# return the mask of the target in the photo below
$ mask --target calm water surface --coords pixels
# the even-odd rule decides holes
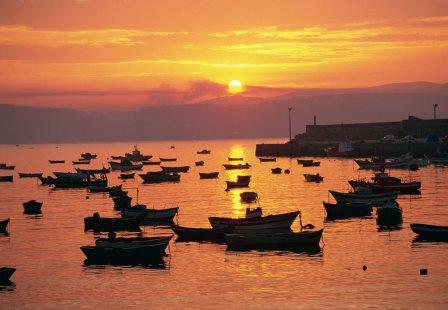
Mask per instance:
[[[97,211],[104,216],[119,216],[109,196],[101,194],[87,194],[85,189],[55,190],[39,185],[37,179],[19,179],[16,172],[37,172],[74,171],[71,161],[77,159],[82,152],[90,151],[99,154],[90,167],[101,167],[110,155],[119,155],[132,150],[132,143],[77,144],[43,145],[0,146],[0,161],[16,165],[14,183],[0,183],[0,219],[11,217],[10,236],[0,235],[0,266],[17,267],[12,286],[0,288],[0,308],[122,308],[126,307],[187,308],[320,308],[324,307],[341,308],[389,307],[398,308],[446,308],[448,303],[448,243],[413,243],[415,236],[409,228],[410,221],[448,225],[448,168],[426,167],[417,172],[423,183],[421,196],[400,196],[398,201],[403,209],[403,228],[395,231],[378,231],[374,215],[370,218],[325,222],[322,201],[328,199],[328,189],[348,190],[347,180],[359,175],[369,177],[369,172],[359,172],[350,159],[321,159],[321,167],[302,168],[293,160],[283,158],[274,163],[260,163],[255,156],[255,140],[237,141],[143,142],[138,144],[143,153],[164,157],[178,157],[178,165],[191,165],[190,172],[182,175],[180,184],[143,185],[140,178],[123,183],[137,202],[135,188],[139,187],[139,202],[160,207],[178,204],[180,208],[179,224],[187,226],[208,227],[208,215],[242,217],[246,206],[239,201],[239,188],[225,193],[225,180],[233,179],[242,172],[222,170],[222,164],[227,162],[227,156],[241,156],[254,166],[245,172],[252,175],[251,189],[257,191],[265,214],[301,210],[304,223],[313,223],[317,228],[324,227],[324,235],[320,253],[296,253],[271,251],[229,252],[224,245],[172,242],[163,263],[149,266],[86,266],[80,246],[93,244],[95,235],[91,232],[84,232],[83,218]],[[24,215],[21,203],[29,199],[44,200],[42,216]],[[326,179],[318,184],[304,182],[304,172],[320,172]],[[167,228],[143,227],[142,235],[166,234],[173,233]],[[218,180],[198,180],[201,172],[221,171]],[[277,166],[291,169],[291,174],[272,175],[270,169]],[[121,184],[115,171],[109,175],[110,185]],[[66,159],[66,164],[50,165],[47,159]],[[212,155],[197,155],[196,151],[205,148],[212,149]],[[419,268],[429,268],[429,276],[419,276]],[[205,167],[194,167],[196,160],[205,160]],[[393,175],[407,176],[408,172],[396,170]],[[143,170],[158,169],[153,166],[145,166]],[[0,175],[11,173],[0,169]],[[292,226],[297,231],[298,222]],[[363,264],[369,268],[362,271]]]

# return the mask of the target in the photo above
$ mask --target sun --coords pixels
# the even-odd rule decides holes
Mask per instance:
[[[239,93],[243,91],[243,87],[241,82],[238,80],[231,80],[228,86],[228,91],[233,94]]]

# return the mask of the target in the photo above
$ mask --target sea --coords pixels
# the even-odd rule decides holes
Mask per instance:
[[[10,284],[0,287],[0,309],[123,309],[128,308],[155,309],[254,309],[389,308],[446,309],[448,305],[448,243],[419,241],[410,228],[410,222],[448,225],[448,167],[427,166],[413,173],[406,170],[391,170],[393,176],[420,179],[422,183],[421,195],[400,195],[397,201],[403,210],[403,223],[400,229],[382,229],[377,226],[375,210],[370,217],[327,221],[322,201],[333,201],[327,190],[349,191],[348,180],[355,178],[371,178],[372,171],[360,170],[352,159],[314,158],[322,163],[319,167],[304,168],[293,158],[278,158],[276,162],[260,162],[255,155],[256,143],[280,142],[267,139],[246,140],[174,141],[146,142],[0,145],[0,161],[16,166],[14,171],[0,170],[0,175],[14,174],[14,183],[0,183],[0,219],[10,218],[9,235],[0,235],[0,265],[17,268]],[[94,264],[87,262],[79,247],[94,244],[96,238],[107,235],[84,230],[83,218],[96,212],[109,217],[121,216],[106,193],[89,194],[86,189],[55,189],[42,185],[36,178],[19,178],[18,172],[42,172],[47,176],[56,171],[74,171],[74,167],[95,168],[107,167],[111,155],[122,155],[133,150],[136,144],[143,154],[152,154],[155,161],[160,157],[176,157],[178,162],[166,164],[191,166],[178,183],[143,184],[140,177],[122,182],[117,171],[108,175],[109,185],[122,184],[136,203],[144,204],[151,208],[180,207],[175,220],[179,225],[195,227],[210,227],[208,216],[243,217],[247,207],[261,206],[265,215],[301,210],[303,224],[312,223],[317,229],[324,228],[323,237],[318,251],[260,250],[240,251],[228,250],[225,244],[186,242],[177,242],[174,236],[162,261],[152,264]],[[174,234],[169,226],[143,226],[140,232],[119,233],[119,236],[149,236]],[[226,192],[226,180],[235,180],[238,175],[252,175],[249,189],[234,189]],[[228,157],[241,157],[253,166],[247,170],[224,170],[222,165],[228,162]],[[42,215],[27,215],[23,213],[22,203],[32,199],[43,201]],[[258,192],[260,202],[249,205],[240,201],[240,193],[247,190]],[[71,165],[84,152],[96,153],[99,157],[86,166]],[[320,183],[305,182],[303,173],[320,173],[325,179]],[[219,171],[219,179],[202,180],[197,173]],[[271,174],[274,167],[291,170],[290,174]],[[49,159],[66,159],[65,164],[49,164]],[[157,171],[159,166],[144,166],[143,171]],[[210,155],[197,155],[201,149],[211,149]],[[206,165],[197,168],[194,163],[202,159]],[[295,231],[300,230],[297,219],[291,227]],[[427,269],[428,275],[420,275],[420,269]]]

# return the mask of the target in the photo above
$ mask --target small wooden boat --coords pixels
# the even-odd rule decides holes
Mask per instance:
[[[327,215],[326,220],[340,219],[344,219],[352,217],[357,217],[370,216],[372,212],[372,205],[367,203],[338,203],[334,204],[325,202],[323,202],[324,207]]]
[[[226,185],[227,185],[226,191],[229,191],[230,189],[237,188],[242,188],[249,187],[249,185],[250,181],[226,181]]]
[[[49,160],[50,165],[51,164],[54,164],[65,163],[65,160]]]
[[[0,283],[4,284],[9,282],[11,277],[14,273],[17,270],[14,268],[4,267],[0,267]]]
[[[319,182],[323,181],[324,177],[322,177],[319,173],[317,174],[304,174],[304,177],[307,182]]]
[[[20,178],[37,178],[42,177],[43,173],[22,173],[20,172],[18,173]]]
[[[7,170],[14,170],[15,168],[15,166],[11,165],[9,165],[9,166],[5,164],[6,165],[0,166],[0,169]]]
[[[173,167],[161,166],[162,171],[166,173],[185,173],[189,171],[190,167],[191,166],[183,166]]]
[[[306,162],[302,164],[304,168],[305,167],[313,167],[320,166],[320,162],[316,162],[312,161],[313,162]]]
[[[119,162],[111,161],[109,161],[109,164],[112,170],[129,171],[137,170],[141,170],[143,166],[143,164],[139,163],[135,163],[135,164],[129,160],[125,159],[124,159]]]
[[[313,231],[291,232],[277,232],[269,233],[265,232],[261,233],[241,234],[226,234],[226,242],[230,248],[248,247],[261,248],[284,248],[297,247],[301,248],[310,247],[318,247],[323,233],[323,229]]]
[[[306,164],[312,163],[315,161],[312,159],[297,159],[297,163],[301,165]]]
[[[140,204],[130,208],[121,208],[121,215],[125,217],[129,216],[134,217],[144,215],[143,219],[146,221],[163,222],[172,222],[175,215],[178,213],[179,207],[170,208],[164,209],[149,209],[144,205]]]
[[[204,149],[200,151],[197,151],[197,154],[210,154],[211,152],[211,150]]]
[[[219,177],[219,172],[213,172],[209,173],[199,173],[200,179],[214,179]]]
[[[269,158],[263,158],[261,157],[259,158],[260,162],[276,162],[276,158],[275,157]]]
[[[272,168],[271,171],[273,174],[281,174],[282,172],[282,168],[278,167],[274,168]]]
[[[204,161],[196,161],[195,164],[197,166],[204,166]]]
[[[228,157],[228,161],[243,161],[243,157]]]
[[[86,165],[90,164],[90,160],[79,160],[77,161],[72,161],[72,164],[75,165]]]
[[[398,196],[399,192],[378,193],[378,194],[373,193],[371,190],[363,188],[358,188],[353,192],[344,193],[331,190],[329,191],[338,203],[354,203],[359,202],[363,203],[378,204],[384,203],[388,201],[394,201]]]
[[[139,228],[139,224],[143,219],[144,216],[140,215],[136,217],[128,217],[114,218],[100,217],[99,213],[94,213],[94,216],[84,218],[85,230],[104,231],[113,231],[126,230],[130,230],[134,231]]]
[[[419,235],[419,239],[420,238],[424,240],[444,241],[448,241],[448,226],[430,225],[427,224],[411,223],[410,226],[413,232]]]
[[[61,174],[54,172],[57,178],[53,180],[53,185],[57,188],[82,188],[92,186],[102,187],[106,187],[108,182],[106,175],[102,173],[99,177],[94,174],[86,174],[78,172],[76,174],[72,173],[65,173]]]
[[[376,209],[377,217],[377,225],[383,227],[397,227],[401,225],[403,221],[402,218],[402,210],[399,206],[397,202],[389,202],[383,205],[382,205]]]
[[[13,182],[13,175],[9,175],[11,176],[0,176],[0,182]]]
[[[0,220],[0,233],[7,233],[7,227],[10,221],[9,217],[8,219],[4,220]]]
[[[160,165],[161,163],[161,161],[142,161],[141,163],[144,165]]]
[[[241,201],[249,203],[252,202],[256,201],[258,198],[258,194],[255,192],[242,192],[241,194],[240,192],[240,197]]]
[[[23,204],[24,209],[24,213],[29,214],[37,214],[41,213],[41,208],[43,204],[43,202],[39,202],[35,200],[31,200],[24,203]]]
[[[171,229],[178,235],[177,241],[194,241],[201,242],[203,241],[216,242],[220,243],[225,241],[225,233],[231,233],[233,229],[221,228],[223,229],[205,228],[198,228],[186,227],[175,225]]]
[[[132,197],[127,196],[127,194],[123,194],[123,195],[114,196],[113,198],[114,206],[115,209],[120,210],[125,208],[129,208],[131,207]]]
[[[244,169],[248,169],[252,166],[251,165],[247,163],[245,164],[225,164],[223,165],[226,170],[237,170]]]
[[[238,182],[249,182],[251,180],[251,176],[249,175],[238,175],[237,178]]]
[[[122,186],[123,185],[119,185],[117,186],[106,187],[100,186],[88,186],[87,188],[90,193],[108,193],[114,191],[121,190]]]
[[[209,222],[213,228],[234,228],[235,231],[247,231],[265,229],[273,229],[290,228],[290,227],[300,212],[301,211],[295,211],[286,213],[273,215],[253,217],[237,218],[213,217],[209,217]]]
[[[157,172],[148,172],[145,174],[139,174],[139,176],[143,179],[143,183],[154,183],[173,182],[179,182],[181,177],[181,175],[177,173],[170,173],[163,171],[159,171]]]
[[[120,179],[134,179],[135,175],[135,173],[121,173],[120,175]]]
[[[159,157],[159,160],[162,162],[173,162],[177,161],[177,158],[163,158]]]

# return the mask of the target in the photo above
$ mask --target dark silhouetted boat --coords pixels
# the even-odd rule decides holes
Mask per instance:
[[[162,209],[149,209],[144,205],[140,204],[130,208],[122,208],[121,211],[122,216],[127,217],[129,216],[134,217],[144,215],[143,219],[146,221],[163,222],[172,222],[175,215],[178,213],[179,207],[170,208]]]
[[[278,167],[274,168],[272,168],[271,171],[273,174],[281,174],[282,172],[282,168]]]
[[[134,151],[133,149],[132,153],[125,153],[125,155],[124,157],[128,160],[138,162],[143,161],[147,161],[151,159],[152,157],[152,155],[144,155],[141,153],[136,145],[134,145]]]
[[[0,220],[0,233],[7,233],[7,227],[10,221],[9,217],[8,219],[4,220]]]
[[[258,194],[255,192],[242,192],[241,194],[240,192],[240,197],[241,201],[249,203],[252,202],[256,201],[258,198]]]
[[[96,159],[97,158],[97,154],[93,154],[88,152],[84,153],[83,152],[80,156],[81,158],[85,160],[89,160],[89,161],[93,159]]]
[[[7,166],[9,165],[4,164],[2,165],[0,165],[0,169],[7,170],[14,170],[15,168],[15,166],[11,165]]]
[[[75,168],[76,171],[80,173],[89,174],[106,174],[110,173],[111,170],[112,169],[103,167],[104,168],[96,169],[89,169]]]
[[[276,158],[275,157],[271,158],[260,158],[262,157],[259,158],[260,162],[276,162]]]
[[[389,176],[387,173],[382,172],[377,174],[372,178],[374,182],[370,182],[362,179],[360,180],[352,180],[348,181],[352,188],[363,187],[371,188],[374,193],[382,193],[387,192],[398,191],[401,193],[407,193],[411,194],[414,193],[418,193],[421,186],[421,181],[414,181],[404,182],[399,178]]]
[[[226,242],[230,248],[237,248],[241,247],[258,248],[281,249],[295,247],[303,248],[308,247],[318,247],[323,233],[323,229],[313,231],[291,232],[267,232],[244,234],[226,234]]]
[[[244,169],[248,169],[252,166],[251,165],[247,163],[245,164],[223,164],[224,168],[227,170],[237,170]]]
[[[22,173],[20,172],[18,173],[20,178],[37,178],[42,177],[43,173]]]
[[[42,176],[40,177],[39,178],[40,182],[41,180],[42,185],[53,185],[54,183],[55,178],[51,176],[44,177]]]
[[[228,161],[243,161],[243,157],[228,157]]]
[[[0,176],[0,182],[13,182],[13,175],[9,175],[11,176]]]
[[[135,217],[124,217],[118,218],[100,217],[99,213],[94,213],[94,216],[84,218],[85,230],[104,231],[110,231],[129,230],[133,231],[138,230],[140,224],[144,216],[142,215]]]
[[[242,188],[249,187],[250,181],[226,181],[226,186],[227,184],[226,191],[228,191],[234,188]]]
[[[304,177],[307,182],[319,182],[323,181],[324,177],[323,177],[318,173],[316,174],[304,174]]]
[[[211,150],[204,149],[200,151],[197,151],[197,154],[210,154],[211,152]]]
[[[72,161],[72,164],[75,165],[86,165],[90,164],[90,160],[79,160],[77,161]]]
[[[119,185],[117,186],[106,187],[100,186],[88,186],[87,188],[90,193],[108,193],[114,191],[121,190],[122,186],[123,185]]]
[[[323,202],[324,207],[326,211],[327,216],[327,220],[338,219],[344,219],[352,217],[357,217],[370,216],[372,212],[372,205],[367,203],[338,203],[334,204],[325,202]]]
[[[350,192],[346,193],[329,190],[329,191],[338,203],[354,203],[359,202],[363,203],[378,204],[384,203],[390,201],[394,201],[398,196],[399,192],[377,193],[376,195],[371,189],[363,188],[357,188],[354,192]]]
[[[131,207],[132,197],[130,197],[126,194],[120,194],[122,195],[113,196],[114,208],[118,210],[120,210],[124,208],[129,208]]]
[[[394,202],[388,202],[380,206],[376,209],[377,217],[377,225],[383,227],[397,227],[401,225],[403,221],[402,218],[402,210],[399,206],[397,202],[393,201]]]
[[[122,180],[129,179],[134,179],[135,175],[135,173],[121,173],[120,175],[120,179],[124,179]]]
[[[221,228],[223,229],[205,228],[198,228],[186,227],[175,225],[171,229],[178,235],[177,241],[195,241],[199,242],[206,241],[222,243],[225,241],[225,233],[231,233],[233,229]]]
[[[54,164],[65,163],[65,160],[49,160],[50,165],[51,164]]]
[[[167,173],[185,173],[189,171],[190,167],[191,166],[181,166],[173,167],[161,166],[162,171],[163,171]]]
[[[419,238],[430,241],[432,240],[437,241],[448,241],[448,226],[431,225],[427,224],[411,223],[410,226],[413,232],[417,234],[418,234]]]
[[[156,172],[148,172],[145,174],[139,174],[139,175],[143,180],[144,183],[154,183],[173,182],[179,182],[181,177],[181,175],[177,173],[170,173],[163,171],[158,171]]]
[[[320,166],[320,162],[317,162],[313,161],[311,162],[305,162],[302,164],[304,168],[305,167],[313,167]]]
[[[177,161],[177,158],[163,158],[159,157],[159,160],[162,162],[173,162]]]
[[[197,166],[204,166],[204,161],[196,161],[195,164]]]
[[[80,188],[92,186],[97,187],[107,187],[108,180],[105,174],[101,174],[98,176],[95,174],[73,173],[65,173],[59,174],[61,173],[53,172],[58,177],[53,180],[53,185],[57,188]]]
[[[31,200],[24,203],[23,204],[24,209],[24,213],[29,214],[37,214],[41,213],[41,209],[43,204],[43,202],[39,202],[35,200]]]
[[[199,173],[200,179],[214,179],[219,177],[219,172],[213,172],[209,173]]]
[[[5,267],[0,267],[0,283],[4,284],[9,282],[11,277],[14,273],[16,270],[15,268]]]
[[[109,161],[109,164],[112,170],[128,171],[137,170],[141,170],[143,166],[143,164],[139,163],[134,163],[131,161],[127,159],[123,159],[119,162],[111,161]]]
[[[312,159],[297,159],[297,163],[301,165],[306,164],[312,163],[315,161]]]
[[[251,180],[251,176],[249,175],[238,175],[237,178],[238,182],[249,182]]]

